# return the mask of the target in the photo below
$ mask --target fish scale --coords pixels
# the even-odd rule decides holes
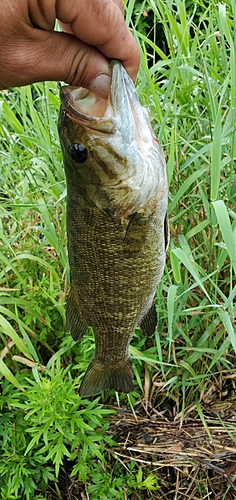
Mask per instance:
[[[156,274],[156,269],[159,262],[153,258],[156,254],[155,247],[157,243],[156,232],[150,228],[146,241],[146,251],[143,247],[147,258],[153,264],[147,266],[140,253],[134,252],[133,257],[130,257],[126,248],[125,255],[122,241],[119,235],[119,227],[124,235],[124,230],[120,221],[116,219],[116,229],[114,222],[97,209],[84,211],[85,223],[87,230],[87,237],[81,240],[75,231],[71,239],[70,222],[68,226],[68,236],[71,241],[80,241],[80,253],[74,253],[70,266],[73,271],[73,282],[80,284],[77,291],[81,307],[84,312],[84,317],[88,325],[92,325],[94,330],[96,343],[96,353],[101,361],[101,353],[103,358],[121,360],[127,352],[127,347],[150,295],[152,300],[159,278]],[[84,227],[80,217],[80,227]]]
[[[66,87],[61,91],[62,104],[59,125],[59,131],[63,154],[67,183],[67,224],[68,248],[71,282],[67,305],[67,325],[74,339],[79,340],[89,326],[93,327],[95,342],[95,353],[80,387],[80,394],[85,397],[96,394],[107,389],[128,392],[133,390],[132,371],[129,347],[135,327],[139,324],[144,334],[151,335],[156,326],[155,292],[163,271],[168,237],[167,218],[167,188],[164,157],[160,145],[154,136],[146,114],[140,105],[132,82],[119,62],[113,62],[111,66],[112,76],[110,95],[107,103],[98,105],[107,109],[103,116],[95,117],[89,115],[91,102],[94,111],[99,98],[88,91],[88,104],[86,109],[86,92],[80,93],[78,89]],[[137,141],[143,134],[146,142],[139,145]],[[121,102],[117,93],[122,93]]]

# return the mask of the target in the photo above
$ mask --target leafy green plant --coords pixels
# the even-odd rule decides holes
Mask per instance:
[[[65,370],[57,369],[54,365],[45,372],[39,373],[36,366],[34,372],[35,380],[28,379],[25,392],[13,391],[10,384],[4,384],[1,403],[2,411],[0,418],[1,434],[1,447],[0,474],[4,482],[3,490],[15,495],[15,499],[24,494],[27,500],[32,498],[32,494],[39,488],[44,492],[49,481],[57,480],[60,468],[65,458],[73,464],[71,472],[72,477],[76,475],[80,481],[85,482],[93,470],[93,459],[105,464],[104,451],[105,444],[113,444],[112,438],[106,432],[109,425],[105,420],[112,412],[98,405],[98,399],[92,402],[84,401],[76,394],[77,384],[68,373],[69,367]]]
[[[0,465],[0,486],[1,498],[7,499],[26,498],[27,500],[32,498],[35,491],[40,490],[45,491],[49,481],[56,480],[52,465],[48,463],[46,468],[45,466],[46,462],[44,457],[40,453],[40,447],[36,446],[26,457],[25,453],[26,447],[29,440],[27,433],[27,424],[24,417],[24,412],[18,408],[22,399],[22,392],[13,391],[11,384],[4,384],[1,401],[0,428],[0,440],[1,444]],[[7,403],[5,407],[5,403],[7,399]]]
[[[140,466],[136,475],[136,485],[133,477],[131,477],[128,481],[128,485],[133,487],[136,486],[137,490],[145,490],[147,489],[151,491],[155,491],[158,490],[158,484],[157,479],[155,474],[148,474],[145,479],[143,476],[143,471],[142,466]]]
[[[137,467],[136,461],[131,461],[126,467],[116,464],[112,470],[105,469],[103,470],[99,467],[94,467],[91,476],[91,484],[88,485],[86,489],[91,500],[102,499],[118,499],[122,500],[124,497],[124,493],[130,495],[134,493],[139,498],[139,493],[142,491],[157,491],[159,488],[156,475],[146,471],[144,472],[142,466]]]

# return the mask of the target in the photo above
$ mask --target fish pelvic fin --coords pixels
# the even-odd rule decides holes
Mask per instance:
[[[140,328],[144,336],[151,337],[154,333],[156,328],[157,322],[157,313],[156,311],[155,300],[150,308],[140,321],[139,324]]]
[[[79,304],[78,300],[76,296],[76,292],[72,286],[69,293],[66,305],[66,321],[67,327],[74,341],[80,340],[83,335],[87,330],[88,326],[86,322],[82,316],[79,308]]]
[[[118,392],[128,393],[133,391],[134,387],[132,377],[132,362],[130,357],[125,361],[121,361],[114,363],[104,364],[98,361],[95,357],[91,362],[86,372],[79,391],[80,396],[85,397],[93,396],[98,394],[105,390],[109,390],[112,389]]]

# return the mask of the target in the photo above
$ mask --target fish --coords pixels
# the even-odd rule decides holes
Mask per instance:
[[[92,92],[81,87],[63,86],[60,91],[61,106],[58,127],[67,184],[67,233],[70,274],[70,286],[66,306],[67,328],[75,341],[80,340],[88,328],[92,327],[95,339],[95,354],[88,367],[79,389],[81,397],[93,396],[110,389],[126,393],[133,391],[132,363],[129,346],[137,324],[144,335],[151,336],[155,331],[157,323],[155,300],[156,288],[163,274],[168,238],[167,203],[168,193],[165,158],[160,144],[153,132],[147,111],[141,106],[135,86],[119,60],[110,60],[111,83],[108,99],[103,99]]]

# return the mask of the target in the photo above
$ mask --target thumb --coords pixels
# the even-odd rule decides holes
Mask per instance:
[[[104,55],[97,49],[81,41],[72,34],[34,29],[30,37],[24,39],[13,47],[9,47],[5,53],[0,56],[1,69],[0,80],[0,87],[2,89],[14,86],[20,86],[46,80],[57,81],[63,81],[75,86],[81,86],[91,89],[103,98],[107,98],[109,92],[110,80],[110,71],[108,62]]]

